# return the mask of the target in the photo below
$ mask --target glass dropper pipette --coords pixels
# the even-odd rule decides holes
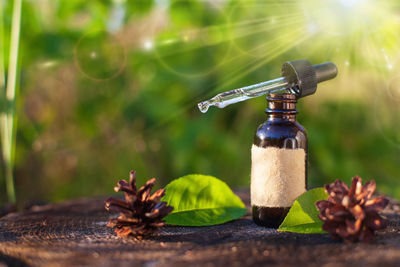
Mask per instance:
[[[317,65],[311,65],[311,63],[306,60],[296,60],[298,61],[286,62],[282,67],[282,77],[252,85],[221,93],[208,100],[198,103],[199,110],[204,113],[207,112],[210,106],[215,106],[219,108],[223,108],[229,105],[263,95],[274,93],[286,93],[295,94],[298,98],[315,93],[317,87],[317,83],[334,78],[337,74],[337,69],[336,65],[330,62]]]
[[[208,100],[198,103],[198,106],[201,112],[206,113],[210,106],[215,106],[219,108],[223,108],[231,104],[243,101],[270,93],[282,93],[290,91],[289,84],[284,77],[281,77],[276,79],[244,87],[221,93]]]

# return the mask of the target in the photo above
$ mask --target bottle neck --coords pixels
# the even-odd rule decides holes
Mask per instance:
[[[271,94],[267,96],[268,107],[265,111],[269,120],[279,120],[296,121],[296,114],[298,113],[296,107],[297,100],[295,95],[291,94]]]

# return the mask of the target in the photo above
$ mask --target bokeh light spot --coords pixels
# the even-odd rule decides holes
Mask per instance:
[[[126,63],[126,53],[123,44],[114,36],[105,31],[99,31],[86,34],[77,42],[74,52],[74,58],[76,66],[81,72],[83,74],[90,79],[95,80],[106,80],[111,79],[119,75],[125,67]]]
[[[146,40],[145,42],[144,40],[143,46],[145,50],[150,50],[152,49],[154,45],[152,41],[148,40]]]
[[[160,34],[154,42],[154,47],[158,60],[169,70],[179,75],[188,76],[198,76],[205,75],[210,73],[223,63],[230,48],[230,41],[228,37],[226,25],[227,21],[225,13],[220,9],[206,2],[188,1],[173,1],[170,8],[172,25],[165,31]]]

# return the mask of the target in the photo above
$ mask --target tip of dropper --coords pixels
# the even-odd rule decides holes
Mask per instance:
[[[198,103],[198,107],[199,109],[202,113],[206,113],[208,111],[209,107],[208,103],[206,102],[208,101],[206,101]]]

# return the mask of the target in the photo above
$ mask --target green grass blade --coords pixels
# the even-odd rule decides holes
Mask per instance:
[[[0,1],[0,50],[0,100],[1,100],[0,104],[1,106],[4,102],[5,90],[5,82],[4,55],[5,51],[4,42],[4,33],[3,26],[4,28],[3,21],[3,12],[4,6],[3,8],[4,1]],[[4,109],[0,109],[0,113],[2,110]]]
[[[8,74],[6,89],[6,102],[11,104],[12,108],[3,113],[1,124],[3,124],[2,131],[2,146],[5,169],[7,195],[10,202],[14,203],[16,200],[16,196],[14,186],[13,171],[15,144],[15,125],[16,123],[15,108],[17,85],[19,40],[20,35],[21,17],[21,10],[22,0],[14,0],[11,34],[9,63]]]
[[[4,130],[4,124],[6,108],[5,89],[5,63],[4,61],[5,57],[4,36],[4,26],[3,17],[4,5],[5,1],[0,1],[0,138],[2,138]],[[4,154],[3,151],[4,143],[3,145],[2,139],[0,139],[1,143],[0,143],[2,151],[2,155]],[[5,172],[2,172],[1,178],[5,177]]]

